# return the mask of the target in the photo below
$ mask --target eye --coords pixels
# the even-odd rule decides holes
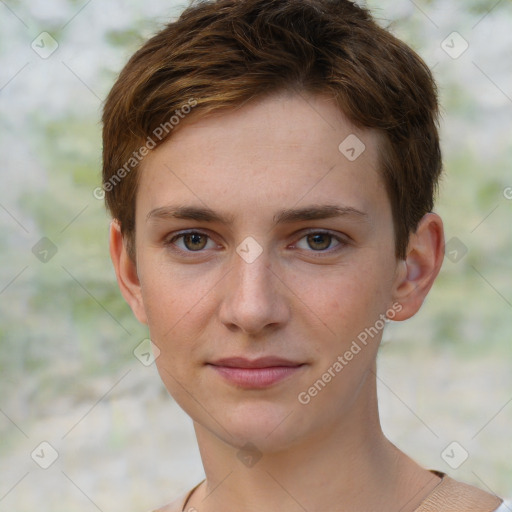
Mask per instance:
[[[178,234],[174,236],[166,242],[166,245],[175,245],[180,249],[187,252],[197,252],[201,251],[206,248],[212,248],[216,245],[209,238],[209,236],[204,233],[194,231],[192,232],[187,232]],[[209,241],[214,246],[212,247],[207,247]],[[175,243],[179,241],[182,243]]]
[[[337,248],[343,245],[342,240],[338,237],[328,232],[316,231],[318,232],[311,232],[306,235],[300,239],[296,246],[301,249],[311,249],[316,252],[320,252],[325,251],[330,248],[332,249],[331,245],[335,240],[336,244],[333,248]],[[301,244],[304,239],[307,247]]]

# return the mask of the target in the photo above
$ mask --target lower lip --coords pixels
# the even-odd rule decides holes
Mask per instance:
[[[296,373],[303,366],[280,366],[260,368],[243,368],[209,365],[224,378],[231,383],[243,388],[258,389],[265,388],[277,383]]]

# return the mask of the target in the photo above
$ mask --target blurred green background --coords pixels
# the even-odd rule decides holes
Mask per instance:
[[[0,146],[3,163],[0,204],[0,510],[128,510],[142,510],[162,504],[203,477],[190,421],[166,394],[153,367],[141,365],[132,352],[148,336],[145,328],[137,323],[119,293],[108,253],[108,219],[101,201],[92,192],[100,183],[101,150],[100,125],[101,105],[123,64],[144,40],[182,10],[186,3],[160,0],[132,1],[5,1],[0,3]],[[441,127],[445,169],[436,210],[444,218],[448,250],[441,274],[420,314],[387,330],[380,356],[380,388],[383,428],[391,439],[420,463],[505,496],[512,497],[510,426],[512,422],[512,228],[512,3],[497,0],[367,1],[377,19],[414,48],[432,68],[438,83],[443,112]],[[43,471],[30,455],[46,439],[59,453],[55,464]],[[451,441],[458,441],[469,457],[459,468],[450,467],[440,454]],[[46,48],[59,44],[52,54],[43,58],[30,46],[49,32]]]

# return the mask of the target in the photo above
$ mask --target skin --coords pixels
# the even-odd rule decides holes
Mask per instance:
[[[332,510],[413,511],[440,479],[419,466],[383,436],[378,416],[375,369],[381,330],[305,405],[298,400],[354,342],[359,334],[392,309],[395,321],[409,318],[417,312],[440,269],[443,257],[443,225],[437,214],[427,214],[411,236],[405,261],[396,259],[391,207],[378,169],[379,133],[354,127],[327,97],[283,93],[219,114],[185,120],[173,136],[143,160],[136,202],[136,263],[129,258],[118,222],[112,221],[110,247],[120,289],[138,319],[149,326],[151,338],[161,352],[155,363],[169,392],[193,420],[207,479],[186,504],[200,512],[279,510],[283,512]],[[223,357],[255,358],[270,355],[303,363],[297,372],[264,389],[243,389],[222,378],[209,363]],[[273,223],[279,211],[321,205],[333,205],[350,209],[338,217]],[[232,219],[230,223],[172,217],[166,208],[177,205],[207,208]],[[339,144],[352,133],[365,143],[365,151],[351,162],[338,149]],[[235,250],[250,235],[263,251],[249,264]],[[261,458],[249,466],[240,459],[250,451]],[[174,238],[184,230],[197,230],[205,236]]]

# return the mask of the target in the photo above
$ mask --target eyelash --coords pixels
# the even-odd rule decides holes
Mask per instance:
[[[295,245],[308,236],[313,235],[326,235],[338,242],[338,247],[321,250],[316,250],[311,249],[306,252],[312,253],[312,254],[319,257],[323,255],[335,253],[344,248],[349,242],[345,239],[329,231],[323,230],[310,230],[312,231],[305,232],[298,241],[293,244]],[[175,242],[187,235],[191,235],[195,234],[203,236],[207,238],[207,243],[213,238],[203,231],[195,230],[190,230],[188,231],[183,231],[175,234],[171,237],[164,241],[164,245],[174,251],[187,255],[187,257],[192,256],[197,253],[198,254],[203,253],[206,249],[202,249],[195,251],[176,247]]]

